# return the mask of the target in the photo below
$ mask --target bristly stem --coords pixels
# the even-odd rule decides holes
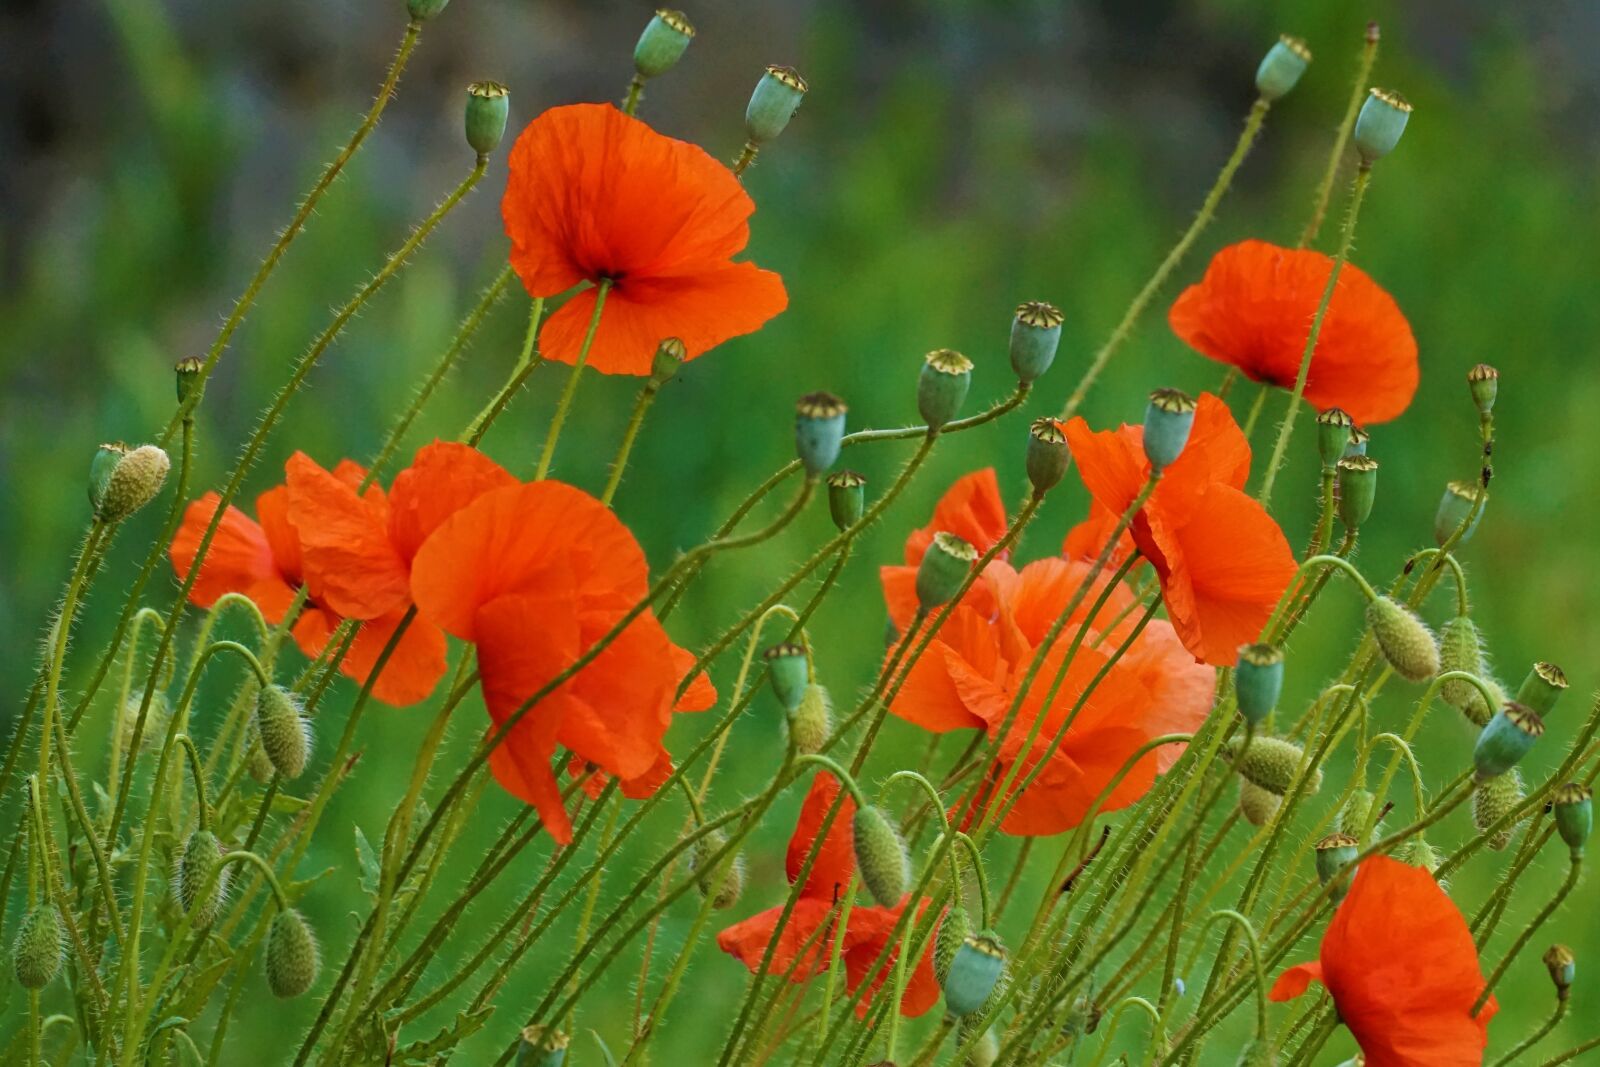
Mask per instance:
[[[1471,1008],[1471,1014],[1476,1017],[1482,1010],[1489,999],[1495,986],[1527,943],[1557,909],[1579,882],[1582,871],[1582,857],[1575,853],[1571,858],[1566,877],[1557,891],[1530,923],[1524,927],[1487,980]]]
[[[1297,243],[1297,248],[1305,248],[1314,243],[1324,221],[1335,181],[1360,109],[1367,96],[1370,76],[1378,53],[1379,35],[1377,22],[1367,24],[1363,46],[1345,113],[1339,126],[1323,177],[1319,184],[1312,213]]]
[[[544,307],[544,298],[540,297],[531,301],[528,323],[518,358],[508,379],[460,435],[459,439],[476,448],[484,435],[528,377],[544,360],[536,348],[537,338]],[[513,273],[508,263],[495,283],[508,283]]]
[[[630,417],[617,451],[611,465],[609,475],[600,501],[609,506],[613,500],[630,455],[647,413],[659,392],[660,384],[653,377],[638,391]]]
[[[536,469],[534,480],[543,480],[547,475],[562,428],[576,394],[576,390],[598,330],[607,295],[613,284],[610,278],[601,280],[597,287],[594,307],[587,331],[557,404]]]

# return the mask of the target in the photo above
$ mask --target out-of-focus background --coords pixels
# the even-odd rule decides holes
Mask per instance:
[[[725,158],[738,151],[744,102],[764,63],[793,63],[813,84],[801,113],[747,177],[758,206],[749,257],[784,274],[792,306],[767,328],[687,366],[652,413],[617,505],[658,567],[705,536],[757,481],[789,456],[792,398],[821,387],[848,398],[855,426],[910,422],[920,353],[949,345],[975,358],[974,408],[1011,387],[1004,347],[1012,308],[1023,299],[1050,299],[1067,314],[1061,356],[1023,413],[948,442],[888,521],[869,535],[814,628],[823,675],[842,700],[868,682],[883,640],[876,572],[955,475],[994,464],[1010,497],[1020,500],[1025,419],[1056,411],[1086,360],[1196,209],[1250,107],[1254,66],[1280,31],[1306,37],[1317,56],[1299,88],[1277,105],[1216,220],[1176,278],[1194,280],[1215,248],[1246,236],[1291,243],[1303,224],[1345,101],[1367,19],[1383,24],[1375,83],[1400,89],[1417,107],[1403,144],[1377,168],[1353,258],[1399,299],[1422,347],[1423,387],[1407,415],[1373,432],[1383,483],[1359,562],[1378,579],[1426,543],[1442,485],[1476,470],[1475,420],[1462,377],[1479,360],[1503,371],[1493,503],[1465,557],[1478,619],[1513,685],[1535,657],[1564,664],[1575,687],[1550,722],[1553,739],[1570,738],[1599,680],[1599,404],[1600,268],[1600,9],[1582,0],[1510,5],[1478,0],[1116,3],[700,0],[689,13],[700,33],[680,67],[648,87],[642,117]],[[364,110],[404,27],[402,0],[92,0],[9,0],[0,12],[0,552],[0,723],[16,713],[71,546],[85,524],[84,472],[99,440],[143,440],[169,418],[173,360],[202,350],[297,199]],[[619,98],[649,5],[558,0],[455,0],[429,28],[382,124],[317,214],[229,350],[201,410],[198,484],[215,485],[294,356],[472,162],[458,127],[467,82],[492,77],[512,86],[512,131],[552,104]],[[480,190],[339,341],[272,439],[251,488],[274,485],[289,452],[366,458],[506,253],[497,210],[504,149]],[[421,710],[371,715],[358,774],[340,795],[302,874],[334,868],[307,900],[333,960],[342,959],[357,895],[351,823],[376,841],[427,718]],[[1600,925],[1586,889],[1539,936],[1503,986],[1492,1046],[1503,1050],[1542,1019],[1553,1002],[1537,954],[1554,938],[1579,951],[1577,1005],[1544,1051],[1588,1035],[1600,1001],[1582,977],[1600,956]],[[1098,426],[1137,418],[1150,387],[1214,388],[1221,374],[1172,337],[1164,321],[1164,293],[1084,409]],[[672,622],[681,643],[704,642],[832,529],[816,507],[766,551],[717,562]],[[458,433],[513,362],[527,309],[520,291],[501,304],[461,367],[420,420],[411,443]],[[697,1062],[717,1044],[746,976],[738,965],[704,945],[658,1043],[658,1062]],[[558,456],[558,476],[597,490],[636,385],[589,376]],[[1356,599],[1337,587],[1291,651],[1291,698],[1302,701],[1338,669],[1358,630]],[[775,707],[763,696],[736,729],[715,797],[727,802],[767,781],[779,745]],[[564,370],[539,371],[485,446],[515,471],[528,473]],[[156,519],[130,522],[89,607],[77,648],[96,652]],[[262,1064],[308,1021],[304,1002],[267,1006],[254,988],[229,1047]],[[796,797],[780,804],[752,851],[753,880],[736,918],[777,902]],[[565,953],[543,948],[501,993],[502,1011],[461,1062],[498,1048]],[[1303,542],[1312,509],[1313,435],[1305,422],[1276,509],[1293,543]],[[631,956],[578,1021],[622,1048],[633,1001]],[[1468,741],[1444,709],[1426,725],[1419,758],[1435,787],[1463,766]],[[543,864],[528,852],[439,964],[459,958]],[[1055,494],[1018,555],[1047,555],[1084,506],[1075,486]],[[1474,908],[1507,860],[1491,853],[1469,864],[1452,889]],[[1553,848],[1521,895],[1509,931],[1555,886],[1564,863]],[[848,457],[881,487],[907,450],[889,445]],[[485,840],[512,805],[492,790],[480,810]],[[659,976],[693,913],[669,913]],[[1391,729],[1410,709],[1403,691],[1374,712]],[[620,885],[649,861],[638,847],[609,876]],[[890,752],[919,746],[913,730],[890,726]],[[476,738],[476,717],[456,731],[452,759]],[[1555,763],[1557,744],[1531,758],[1534,774]],[[1006,843],[991,858],[1000,879],[1015,851]],[[1439,844],[1468,832],[1458,816]]]

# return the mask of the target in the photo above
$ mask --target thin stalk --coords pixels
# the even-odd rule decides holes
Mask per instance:
[[[1571,858],[1566,876],[1558,890],[1528,925],[1523,928],[1487,980],[1484,987],[1472,1005],[1471,1014],[1475,1016],[1479,1014],[1489,999],[1495,986],[1526,944],[1550,917],[1576,886],[1581,877],[1582,869],[1581,856],[1574,854]]]
[[[1366,28],[1363,50],[1360,55],[1347,106],[1336,135],[1323,176],[1318,187],[1311,215],[1297,243],[1297,248],[1305,248],[1314,243],[1321,228],[1343,158],[1360,109],[1367,95],[1370,75],[1378,52],[1379,30],[1376,22],[1369,22]]]
[[[534,476],[534,480],[542,480],[546,477],[553,459],[554,451],[577,390],[578,385],[599,327],[606,299],[613,283],[610,278],[601,280],[597,288],[594,309],[585,335],[555,409]]]

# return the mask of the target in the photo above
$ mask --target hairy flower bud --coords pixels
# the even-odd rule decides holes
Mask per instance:
[[[1351,837],[1360,842],[1367,837],[1369,820],[1371,820],[1376,799],[1373,793],[1368,790],[1358,788],[1351,793],[1350,797],[1340,812],[1336,824],[1337,832]],[[1377,833],[1377,828],[1375,823],[1372,833]]]
[[[1581,858],[1588,837],[1593,828],[1593,803],[1591,790],[1585,785],[1570,782],[1557,787],[1551,797],[1551,809],[1558,832],[1571,851],[1574,858]]]
[[[923,611],[932,611],[954,597],[980,555],[973,546],[951,533],[942,531],[935,534],[919,565],[914,585]]]
[[[320,969],[320,953],[315,939],[305,919],[294,909],[279,910],[269,927],[266,956],[266,972],[269,986],[274,995],[284,999],[296,997],[306,992],[315,981]]]
[[[189,836],[182,848],[175,871],[174,886],[178,901],[183,910],[189,914],[193,928],[202,929],[216,920],[227,891],[229,869],[219,866],[224,851],[216,835],[208,830],[198,830]]]
[[[1193,398],[1175,389],[1157,389],[1150,394],[1143,426],[1143,448],[1147,459],[1155,470],[1163,470],[1179,457],[1187,443],[1194,421],[1197,405]]]
[[[1474,749],[1473,759],[1477,778],[1481,781],[1503,774],[1515,766],[1528,752],[1537,738],[1544,733],[1544,725],[1539,716],[1529,708],[1513,701],[1501,706],[1480,734]]]
[[[1440,671],[1440,652],[1434,635],[1415,613],[1390,597],[1381,595],[1369,602],[1366,612],[1366,621],[1384,657],[1397,674],[1408,681],[1419,682],[1433,678]]]
[[[480,157],[489,155],[498,147],[504,136],[509,114],[509,88],[503,84],[492,81],[481,81],[468,85],[464,119],[465,136],[469,145]]]
[[[1473,798],[1473,822],[1479,833],[1486,833],[1525,800],[1524,785],[1519,772],[1513,769],[1507,772],[1475,783]],[[1504,850],[1510,843],[1516,824],[1510,823],[1497,830],[1487,839],[1488,848],[1497,851]]]
[[[1238,709],[1247,722],[1254,726],[1260,724],[1275,708],[1282,689],[1284,669],[1284,656],[1281,649],[1268,644],[1246,644],[1239,649],[1235,673],[1235,686]]]
[[[1269,101],[1276,101],[1294,88],[1307,68],[1313,55],[1304,40],[1284,34],[1270,49],[1259,65],[1255,78],[1256,87],[1262,99]]]
[[[990,1028],[985,1030],[967,1056],[965,1067],[992,1067],[998,1062],[1000,1050],[999,1039],[994,1029]]]
[[[258,694],[255,719],[263,751],[277,773],[285,779],[294,779],[304,772],[309,760],[311,743],[310,726],[295,695],[283,687],[275,684],[263,687]]]
[[[943,985],[947,1012],[958,1019],[982,1010],[997,987],[1006,967],[1006,952],[998,937],[990,930],[966,936],[952,959]]]
[[[1436,511],[1434,521],[1434,534],[1437,544],[1443,547],[1464,523],[1468,523],[1462,531],[1456,545],[1464,545],[1471,539],[1481,519],[1483,508],[1487,502],[1487,492],[1474,482],[1453,481],[1448,483]],[[1483,504],[1478,503],[1481,497]]]
[[[838,397],[824,392],[818,392],[802,397],[798,402],[796,412],[796,452],[809,477],[815,478],[824,473],[837,461],[842,445],[847,407]]]
[[[13,966],[16,979],[23,988],[30,990],[42,989],[59,973],[63,961],[64,939],[61,920],[54,903],[40,903],[27,911],[19,924],[13,950]]]
[[[809,680],[809,667],[804,646],[791,642],[783,642],[766,649],[763,653],[774,692],[785,710],[791,712],[799,706]]]
[[[1377,460],[1362,453],[1343,457],[1336,463],[1339,512],[1341,520],[1347,528],[1354,530],[1360,528],[1370,515],[1375,501],[1377,477],[1379,465]]]
[[[1530,708],[1542,717],[1549,714],[1559,698],[1569,685],[1563,670],[1554,663],[1541,661],[1535,663],[1517,691],[1516,702]]]
[[[1575,979],[1575,956],[1569,947],[1559,944],[1554,944],[1542,955],[1542,960],[1546,966],[1556,990],[1558,999],[1564,1001],[1568,999],[1571,987]]]
[[[936,349],[925,356],[918,383],[917,396],[918,409],[931,434],[936,432],[957,416],[968,392],[973,368],[972,360],[952,349]]]
[[[91,465],[90,484],[90,499],[96,518],[107,523],[121,522],[142,508],[158,495],[170,469],[170,460],[166,452],[154,445],[145,445],[130,449],[120,444],[101,445]]]
[[[1352,138],[1364,166],[1370,167],[1373,162],[1391,152],[1398,143],[1410,118],[1413,106],[1398,93],[1378,88],[1372,88],[1359,113]]]
[[[1439,632],[1440,673],[1465,672],[1482,678],[1486,675],[1480,635],[1469,615],[1458,615],[1447,622]],[[1448,679],[1441,684],[1439,694],[1445,702],[1461,711],[1466,718],[1481,728],[1494,712],[1477,686],[1463,679]]]
[[[941,921],[935,940],[933,962],[935,976],[942,986],[946,979],[950,963],[968,936],[973,932],[970,914],[964,906],[958,903],[950,907]]]
[[[1395,855],[1401,861],[1411,866],[1421,867],[1434,874],[1446,859],[1441,852],[1430,844],[1422,834],[1417,834],[1402,843]],[[1446,881],[1440,880],[1440,888],[1447,888]]]
[[[870,805],[858,807],[853,819],[854,852],[861,880],[881,906],[890,907],[897,905],[907,890],[911,878],[910,862],[904,841],[899,831],[881,809]]]
[[[1346,448],[1350,442],[1354,419],[1342,409],[1334,407],[1320,412],[1316,418],[1318,430],[1318,448],[1324,470],[1334,469],[1340,459],[1344,457]]]
[[[1058,348],[1064,317],[1059,309],[1053,305],[1042,301],[1029,301],[1020,305],[1016,310],[1011,329],[1009,352],[1012,367],[1020,382],[1031,383],[1044,374],[1052,364]]]
[[[711,907],[722,910],[733,906],[742,894],[746,877],[746,868],[742,852],[735,851],[713,863],[713,857],[727,845],[727,835],[719,829],[706,834],[695,843],[691,858],[691,870],[695,873],[697,886],[702,894],[711,898]]]
[[[807,81],[791,67],[769,66],[759,81],[747,106],[746,119],[746,131],[749,142],[758,146],[774,139],[783,132],[802,102],[808,89]]]
[[[1297,774],[1304,757],[1303,749],[1296,743],[1280,738],[1256,736],[1241,753],[1242,742],[1231,743],[1226,750],[1237,772],[1241,777],[1280,798],[1287,793]],[[1306,790],[1308,794],[1317,792],[1321,787],[1322,775],[1320,769],[1312,769],[1307,779]]]
[[[1492,411],[1497,398],[1499,371],[1494,367],[1484,363],[1478,363],[1467,372],[1467,380],[1473,401],[1481,417],[1487,417]]]
[[[830,514],[837,528],[842,531],[858,523],[864,513],[864,489],[867,479],[857,471],[845,470],[830,475],[827,480]]]
[[[1061,424],[1048,417],[1035,420],[1030,426],[1025,458],[1025,469],[1034,492],[1039,495],[1047,492],[1060,482],[1071,462],[1071,455]]]
[[[1266,825],[1275,815],[1282,804],[1282,796],[1259,786],[1242,776],[1239,781],[1239,809],[1244,818],[1253,826],[1260,827]]]
[[[659,9],[646,27],[637,42],[634,53],[635,71],[642,78],[652,78],[664,73],[677,64],[695,35],[695,30],[683,12],[670,9]]]
[[[831,701],[826,689],[820,685],[813,683],[806,686],[799,703],[788,715],[788,727],[796,752],[803,755],[817,753],[823,748],[831,731],[832,721]]]

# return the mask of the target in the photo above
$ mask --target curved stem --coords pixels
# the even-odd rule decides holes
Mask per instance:
[[[1505,1067],[1519,1062],[1519,1057],[1528,1051],[1547,1035],[1564,1019],[1570,999],[1565,996],[1559,996],[1555,1009],[1551,1016],[1538,1028],[1499,1058],[1490,1067]]]
[[[1311,215],[1297,242],[1298,249],[1308,247],[1315,241],[1322,226],[1341,164],[1360,109],[1367,95],[1370,75],[1378,52],[1379,37],[1376,22],[1367,27],[1360,56],[1346,109],[1335,138],[1322,179],[1319,183]]]
[[[205,779],[198,752],[190,737],[186,734],[179,734],[176,740],[186,755],[196,795],[198,814],[198,826],[201,831],[210,831],[210,814],[206,796]]]
[[[1472,1005],[1471,1014],[1475,1016],[1479,1014],[1489,999],[1495,986],[1520,952],[1576,886],[1581,877],[1582,869],[1581,856],[1573,855],[1565,879],[1557,891],[1528,925],[1524,927],[1487,980],[1482,990]]]

